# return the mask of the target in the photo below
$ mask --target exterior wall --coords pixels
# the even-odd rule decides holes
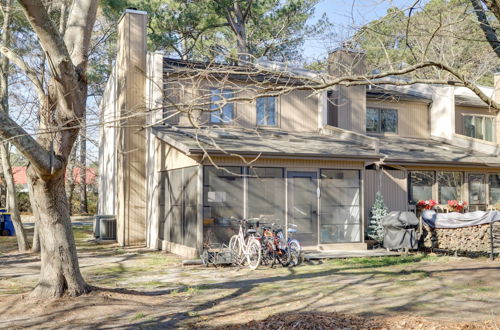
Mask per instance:
[[[358,133],[366,134],[366,93],[365,86],[357,86],[351,87],[341,86],[337,86],[337,99],[333,101],[336,105],[338,127],[349,130],[352,130]]]
[[[427,103],[417,102],[410,102],[406,101],[392,102],[369,99],[366,105],[367,109],[371,107],[375,108],[394,109],[398,111],[398,135],[403,137],[422,138],[430,138],[429,115],[429,111]]]
[[[206,79],[202,81],[196,81],[195,79],[167,77],[165,90],[167,98],[164,102],[170,105],[169,111],[174,111],[176,103],[185,105],[183,109],[191,109],[192,116],[198,125],[210,125],[209,105],[210,99],[210,90],[214,88],[224,88],[233,90],[234,98],[245,99],[234,101],[234,122],[225,124],[217,123],[218,126],[253,128],[257,128],[256,107],[255,98],[257,94],[257,88],[263,87],[233,81],[223,84],[219,81]],[[318,130],[318,114],[321,96],[307,90],[294,90],[287,94],[278,96],[276,105],[277,117],[277,128],[287,131],[300,132],[309,132]],[[186,113],[172,117],[166,121],[170,124],[184,126],[192,126]],[[203,107],[208,111],[199,111],[200,104],[204,103],[208,104]]]
[[[495,133],[495,137],[497,144],[500,140],[500,124],[498,116],[498,112],[492,109],[486,108],[466,107],[460,106],[456,106],[455,111],[455,133],[463,135],[465,134],[463,122],[463,116],[469,114],[495,117],[494,127]]]
[[[147,18],[146,13],[128,9],[118,24],[118,37],[117,74],[118,81],[117,94],[117,105],[120,118],[116,144],[117,164],[117,195],[115,208],[117,217],[117,241],[122,245],[144,244],[146,237],[146,168],[145,164],[146,146],[145,130],[138,131],[138,127],[143,127],[145,123],[145,116],[131,116],[145,111],[146,36]]]
[[[318,128],[318,114],[320,98],[320,94],[314,95],[311,91],[303,90],[297,90],[281,96],[281,105],[280,109],[281,119],[281,128],[286,131],[298,132],[303,131],[316,131]]]
[[[147,136],[146,179],[147,177],[146,194],[146,202],[147,224],[146,243],[149,248],[156,249],[160,248],[158,239],[159,235],[159,224],[160,216],[158,204],[160,197],[160,173],[158,169],[162,168],[163,157],[162,152],[162,142],[152,134],[152,128],[146,128]],[[163,55],[150,53],[147,57],[147,79],[145,88],[147,112],[149,115],[147,119],[149,124],[152,125],[159,122],[162,117],[162,112],[163,96],[162,92],[163,88]]]
[[[197,158],[193,157],[193,158],[186,155],[182,152],[175,148],[164,143],[162,145],[162,157],[164,160],[161,165],[160,170],[169,170],[181,168],[198,165]]]
[[[432,136],[443,138],[449,140],[453,138],[455,123],[454,125],[455,117],[455,101],[454,92],[455,90],[453,86],[446,86],[444,87],[432,86],[432,99],[433,101],[430,107],[430,131]]]
[[[265,166],[276,167],[299,168],[327,168],[350,169],[357,169],[359,170],[364,169],[364,161],[344,160],[333,160],[311,159],[295,159],[273,158],[260,158],[253,162],[252,162],[252,166]],[[243,163],[240,159],[233,157],[221,157],[217,156],[212,158],[217,165],[234,166],[248,166],[248,164]],[[204,160],[203,165],[212,165],[208,160]],[[247,158],[248,163],[254,159]]]
[[[406,211],[408,203],[407,182],[407,172],[403,170],[365,170],[365,185],[364,189],[365,199],[365,203],[364,207],[366,226],[370,216],[370,211],[375,201],[376,192],[380,191],[384,198],[384,202],[390,211]]]
[[[117,86],[116,67],[114,67],[109,78],[104,91],[100,107],[101,111],[100,116],[100,120],[102,124],[100,128],[99,151],[99,187],[98,214],[105,215],[116,215],[115,205],[116,189],[116,163],[117,159],[115,150],[116,146],[116,138],[117,130],[115,127],[115,120],[117,116],[117,104],[116,100]]]

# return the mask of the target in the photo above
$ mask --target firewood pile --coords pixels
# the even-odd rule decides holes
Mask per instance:
[[[495,329],[496,324],[495,321],[467,322],[435,322],[412,316],[401,316],[385,318],[367,317],[337,313],[301,312],[292,312],[290,313],[283,313],[271,316],[264,320],[258,321],[252,321],[244,324],[219,327],[216,329],[233,330],[251,329],[260,330],[276,330],[295,329],[305,330],[348,329],[403,329],[407,330],[416,329],[436,329],[434,330],[449,329],[455,330],[462,329]]]
[[[462,252],[476,252],[487,253],[491,250],[490,233],[490,224],[486,224],[482,225],[452,229],[436,228],[432,228],[424,225],[423,236],[423,241],[424,247],[429,248],[439,249]]]

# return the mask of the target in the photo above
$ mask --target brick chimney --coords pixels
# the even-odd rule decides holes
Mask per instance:
[[[329,100],[330,104],[329,120],[329,124],[345,129],[354,131],[362,134],[366,134],[366,90],[365,86],[336,86]],[[328,73],[335,78],[341,77],[358,76],[366,73],[366,67],[364,62],[365,53],[343,47],[336,49],[329,54],[328,63]]]

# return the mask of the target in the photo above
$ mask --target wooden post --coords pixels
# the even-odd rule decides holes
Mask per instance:
[[[491,248],[490,259],[493,260],[494,260],[494,232],[493,230],[494,222],[491,222],[490,225],[490,240]]]

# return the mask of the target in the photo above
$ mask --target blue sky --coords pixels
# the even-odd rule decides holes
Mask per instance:
[[[357,27],[365,24],[370,21],[384,16],[388,8],[395,6],[404,9],[408,8],[415,3],[415,0],[321,0],[316,7],[314,16],[309,23],[314,23],[325,13],[330,21],[334,25],[333,30],[329,31],[326,37],[317,40],[312,39],[306,40],[303,49],[304,56],[307,60],[311,60],[323,58],[327,55],[329,49],[338,46],[339,40],[345,40],[352,32]],[[428,2],[424,0],[421,2]]]

